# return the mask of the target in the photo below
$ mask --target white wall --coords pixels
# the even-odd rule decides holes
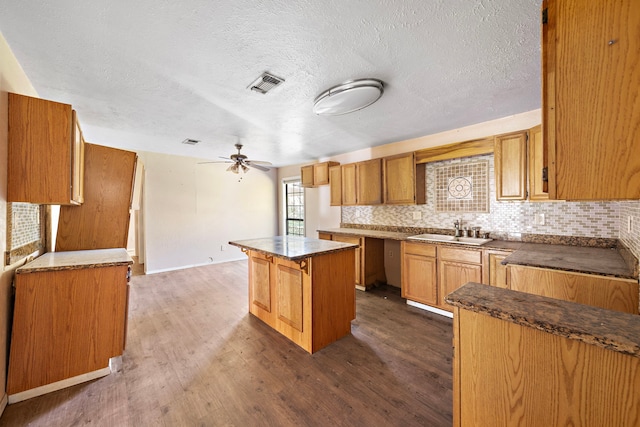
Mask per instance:
[[[143,211],[144,223],[145,271],[151,273],[246,258],[237,247],[228,245],[228,241],[273,236],[277,234],[277,171],[263,172],[251,169],[247,174],[239,175],[227,172],[224,164],[198,164],[199,159],[146,152],[139,152],[139,156],[144,165]]]
[[[12,92],[30,96],[37,96],[36,92],[2,35],[0,34],[0,173],[0,252],[2,259],[3,268],[0,272],[0,414],[4,409],[6,402],[6,394],[5,390],[6,380],[8,341],[8,330],[10,323],[11,283],[16,265],[8,266],[4,264],[4,254],[7,249],[6,241],[7,237],[7,204],[6,200],[7,194],[8,116],[8,92]]]

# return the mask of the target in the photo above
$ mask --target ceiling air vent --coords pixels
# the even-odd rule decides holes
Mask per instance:
[[[264,71],[264,73],[247,87],[252,90],[260,93],[265,94],[270,90],[274,88],[284,82],[284,79],[278,77],[268,73]]]
[[[200,142],[202,141],[198,140],[188,138],[184,140],[183,139],[182,144],[191,145],[196,145]]]

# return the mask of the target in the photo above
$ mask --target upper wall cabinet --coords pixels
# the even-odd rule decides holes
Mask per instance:
[[[355,162],[350,164],[342,165],[341,168],[341,181],[342,205],[346,206],[357,205],[357,170]]]
[[[381,159],[374,159],[357,163],[356,166],[357,179],[356,183],[357,195],[357,205],[375,205],[382,204],[383,200],[382,193],[382,163]]]
[[[301,185],[304,187],[314,187],[322,185],[329,185],[329,168],[340,164],[337,162],[329,161],[301,167]]]
[[[77,205],[83,203],[83,159],[84,143],[75,113],[70,105],[9,93],[8,135],[7,202],[25,202],[39,204]]]
[[[406,153],[398,155],[387,157],[383,159],[383,166],[384,188],[383,194],[385,204],[400,204],[404,205],[413,204],[422,204],[426,203],[426,193],[425,176],[426,164],[415,165],[415,153]]]
[[[342,175],[341,166],[333,166],[329,168],[330,199],[330,206],[342,206]]]
[[[494,152],[495,156],[495,176],[496,196],[497,200],[525,200],[527,196],[526,189],[527,178],[526,167],[527,145],[527,131],[496,136]]]
[[[548,159],[549,189],[550,198],[571,200],[640,199],[640,146],[638,142],[640,127],[640,65],[640,2],[636,0],[585,1],[581,0],[544,0],[542,13],[543,129]]]
[[[529,188],[529,199],[532,201],[540,201],[549,200],[549,195],[546,189],[546,179],[544,171],[544,158],[542,129],[540,125],[529,130],[528,135],[528,160]]]

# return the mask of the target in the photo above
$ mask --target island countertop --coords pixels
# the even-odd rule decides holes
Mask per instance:
[[[235,241],[230,241],[229,244],[240,248],[252,250],[293,261],[297,261],[303,259],[324,254],[358,248],[358,245],[332,241],[296,236],[275,236],[273,237],[260,238]]]
[[[469,282],[446,297],[446,302],[460,308],[506,321],[590,344],[636,357],[640,357],[640,316],[623,312],[608,310],[582,304]]]
[[[16,269],[16,274],[22,274],[40,272],[66,270],[124,265],[129,265],[134,262],[125,249],[121,248],[115,248],[113,249],[104,249],[58,252],[48,252],[28,263]]]

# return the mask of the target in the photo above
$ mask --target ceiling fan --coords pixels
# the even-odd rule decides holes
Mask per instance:
[[[272,163],[265,161],[259,161],[249,160],[246,155],[240,153],[243,144],[236,143],[235,146],[238,151],[238,154],[233,154],[228,157],[219,157],[225,161],[202,162],[199,164],[216,163],[231,163],[233,164],[226,169],[236,174],[243,173],[248,173],[249,167],[264,171],[269,171],[269,168],[264,166],[271,166]]]

